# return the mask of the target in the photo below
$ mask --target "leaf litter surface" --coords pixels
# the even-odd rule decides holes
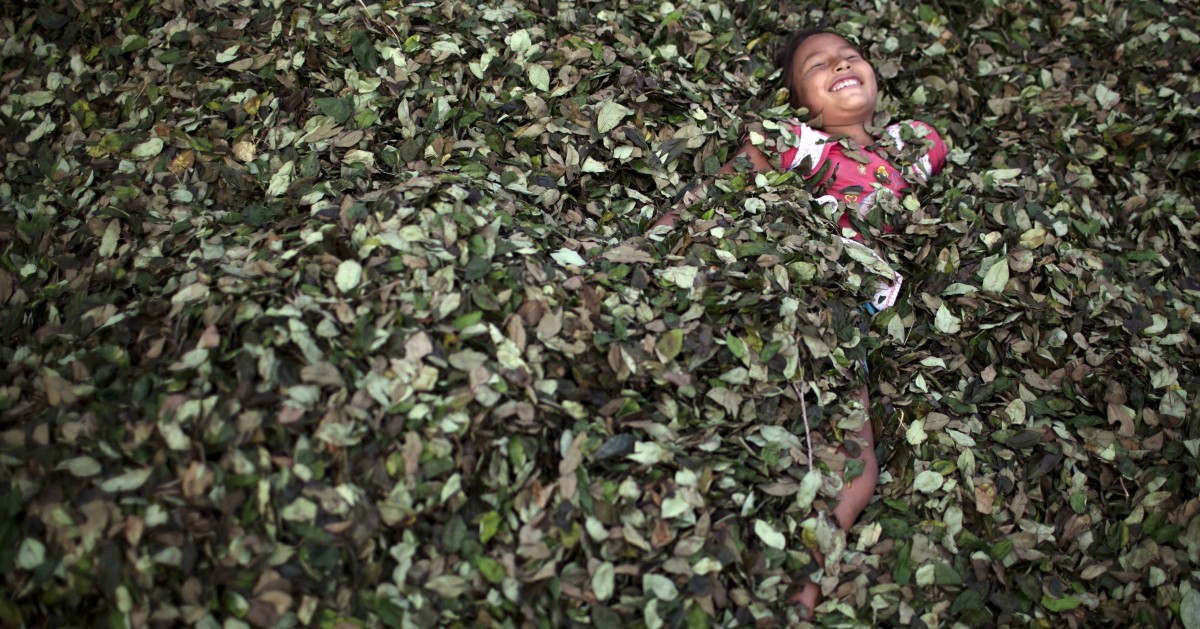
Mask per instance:
[[[59,0],[8,7],[0,20],[0,371],[0,623],[10,626],[772,627],[799,623],[786,598],[810,578],[826,593],[815,624],[831,626],[1200,626],[1198,283],[1198,18],[1193,2],[658,3]],[[649,227],[688,183],[714,172],[737,148],[744,124],[772,125],[791,116],[769,57],[789,30],[826,22],[864,46],[884,85],[877,124],[921,116],[953,144],[945,172],[863,225],[906,279],[900,305],[865,323],[854,311],[877,280],[869,259],[837,241],[835,220],[792,173],[720,178],[686,208],[678,229]],[[876,498],[846,538],[816,516],[858,472],[835,448],[868,418],[852,401],[867,358],[883,474]]]

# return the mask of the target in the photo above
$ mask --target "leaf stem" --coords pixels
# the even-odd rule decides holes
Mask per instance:
[[[807,411],[805,399],[805,395],[807,387],[807,383],[803,378],[804,375],[802,370],[801,375],[801,380],[804,384],[804,391],[798,386],[795,381],[791,383],[799,398],[802,412],[802,417],[804,426],[806,447],[807,460],[809,469],[813,468],[813,454],[811,440],[811,433],[810,426],[807,415]]]

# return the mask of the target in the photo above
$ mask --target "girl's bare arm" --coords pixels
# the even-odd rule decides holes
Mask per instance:
[[[749,158],[754,172],[770,172],[774,169],[767,157],[759,148],[747,140],[733,157],[718,170],[718,175],[728,175],[736,172],[735,163],[739,156],[744,154]],[[679,202],[653,224],[651,228],[661,225],[674,226],[678,219],[678,210],[681,205],[686,205],[695,201],[695,191],[688,191]],[[710,178],[704,182],[705,186],[712,182]]]
[[[725,175],[732,174],[735,170],[735,162],[740,155],[744,154],[748,156],[752,164],[754,172],[770,172],[774,169],[765,154],[756,146],[747,140],[738,151],[718,172],[718,174]]]

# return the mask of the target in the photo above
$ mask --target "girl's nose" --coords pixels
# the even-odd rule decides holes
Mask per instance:
[[[845,59],[839,59],[835,65],[835,71],[839,72],[850,67],[850,62]]]

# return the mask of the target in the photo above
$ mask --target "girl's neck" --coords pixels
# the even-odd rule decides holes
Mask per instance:
[[[862,147],[866,147],[875,143],[876,138],[867,131],[865,124],[859,123],[858,124],[838,125],[826,125],[822,130],[832,136],[841,135],[847,136],[856,143]]]

